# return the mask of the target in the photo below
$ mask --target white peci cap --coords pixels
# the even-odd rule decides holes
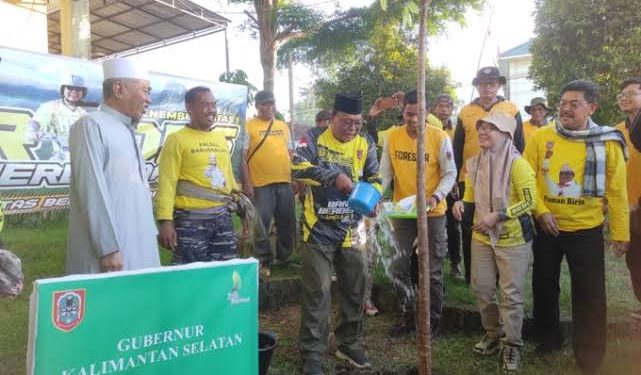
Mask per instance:
[[[138,62],[124,58],[116,58],[103,61],[103,80],[112,79],[136,79],[149,81],[149,75],[147,70]]]

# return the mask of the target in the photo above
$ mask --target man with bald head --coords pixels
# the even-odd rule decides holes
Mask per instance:
[[[103,102],[98,110],[83,117],[72,126],[69,140],[71,168],[69,231],[68,249],[66,259],[66,274],[73,274],[107,272],[139,269],[160,266],[156,237],[157,231],[153,217],[152,198],[145,170],[145,163],[140,149],[136,141],[136,127],[150,103],[150,86],[147,71],[131,60],[125,59],[113,59],[103,62]]]

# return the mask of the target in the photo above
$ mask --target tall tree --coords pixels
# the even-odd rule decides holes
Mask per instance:
[[[244,3],[253,5],[255,14],[249,11],[245,12],[248,17],[249,25],[254,31],[259,40],[260,50],[260,58],[263,71],[263,89],[273,91],[276,68],[276,54],[280,45],[292,39],[299,38],[314,30],[321,24],[322,14],[295,1],[279,0],[228,0],[232,3]]]
[[[638,2],[626,0],[536,0],[536,37],[533,41],[531,49],[533,59],[530,74],[537,86],[547,92],[550,103],[558,103],[560,88],[566,83],[575,79],[590,79],[599,84],[602,94],[599,111],[594,116],[597,122],[608,124],[615,123],[621,116],[616,104],[616,95],[620,84],[626,77],[641,76],[641,55],[638,51],[641,41],[641,27]]]
[[[417,194],[417,216],[419,272],[418,299],[418,332],[419,336],[418,355],[419,375],[431,375],[431,340],[430,307],[430,279],[429,274],[430,264],[428,242],[428,225],[426,208],[427,204],[425,194]],[[431,0],[420,0],[418,48],[417,75],[418,103],[425,103],[425,83],[426,79],[424,66],[426,65],[426,36],[427,10]],[[419,123],[417,143],[417,192],[425,192],[425,170],[426,166],[425,157],[425,143],[426,111],[422,104],[419,108]]]

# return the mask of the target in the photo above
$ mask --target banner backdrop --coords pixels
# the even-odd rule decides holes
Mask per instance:
[[[68,192],[70,173],[68,146],[69,127],[81,116],[96,109],[101,100],[102,88],[102,67],[97,63],[54,55],[48,55],[0,47],[0,197],[4,204],[6,215],[67,208],[69,203]],[[137,128],[137,138],[146,160],[147,174],[152,188],[158,179],[158,156],[166,136],[184,126],[190,119],[184,108],[184,95],[189,88],[200,85],[210,87],[217,99],[218,114],[215,131],[223,132],[228,141],[237,178],[241,154],[241,145],[247,105],[247,90],[246,86],[186,78],[151,72],[151,105]]]
[[[258,374],[258,283],[257,260],[246,259],[143,270],[39,280],[35,282],[30,307],[29,347],[27,357],[28,375],[102,375],[123,373],[144,375],[197,374]]]

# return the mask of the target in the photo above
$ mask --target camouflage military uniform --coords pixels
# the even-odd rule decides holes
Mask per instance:
[[[182,264],[194,262],[219,261],[226,261],[237,257],[236,245],[231,214],[227,206],[221,206],[213,209],[201,210],[187,210],[175,209],[174,214],[174,227],[176,231],[178,244],[173,254],[172,264]]]

